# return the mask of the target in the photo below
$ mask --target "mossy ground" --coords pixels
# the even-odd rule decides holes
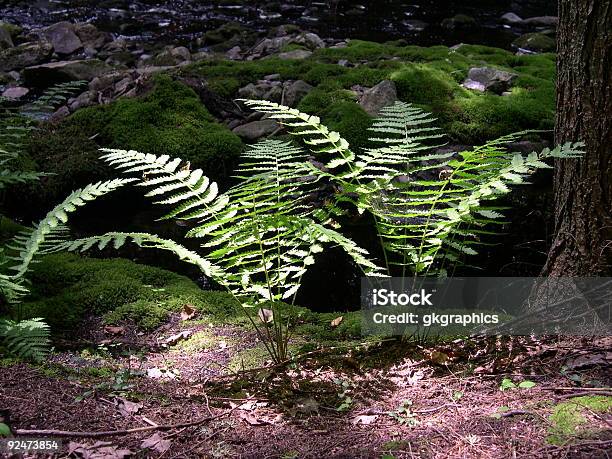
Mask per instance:
[[[353,40],[344,48],[318,49],[310,58],[303,60],[282,60],[272,57],[256,61],[238,62],[223,60],[204,61],[182,69],[183,73],[206,78],[213,88],[227,96],[235,97],[238,88],[273,73],[279,73],[282,79],[301,79],[317,87],[297,106],[300,110],[321,116],[324,122],[348,137],[358,147],[364,146],[365,136],[355,134],[367,127],[368,119],[364,112],[355,108],[349,89],[354,85],[372,86],[385,79],[390,79],[396,83],[399,99],[416,104],[436,114],[442,127],[449,135],[451,140],[459,143],[474,144],[502,135],[526,129],[551,129],[554,124],[555,58],[553,54],[518,56],[504,50],[482,46],[463,45],[456,49],[440,46],[425,48],[413,46],[401,46]],[[515,73],[519,76],[510,94],[505,96],[470,91],[460,86],[470,67],[490,66]],[[339,60],[348,60],[354,67],[337,66]],[[343,124],[334,125],[340,117]]]
[[[593,396],[585,396],[573,398],[567,401],[557,404],[549,418],[550,425],[549,430],[548,442],[554,445],[562,445],[578,438],[587,438],[598,433],[589,428],[588,417],[593,415],[612,413],[612,397],[608,396],[603,396],[595,395]]]

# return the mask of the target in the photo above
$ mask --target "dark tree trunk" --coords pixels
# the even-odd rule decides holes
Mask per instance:
[[[579,160],[559,160],[555,165],[555,237],[543,273],[554,276],[582,276],[611,274],[612,261],[612,8],[612,0],[559,0],[558,56],[557,109],[555,140],[557,144],[579,140],[586,143],[586,155]]]

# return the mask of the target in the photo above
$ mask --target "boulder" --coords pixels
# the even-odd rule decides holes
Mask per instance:
[[[0,51],[0,71],[6,71],[22,69],[22,68],[39,64],[49,59],[53,51],[52,45],[44,40],[39,42],[33,42],[25,43],[15,47],[10,48]]]
[[[2,92],[2,97],[15,100],[19,99],[23,97],[29,93],[29,89],[24,87],[11,87]]]
[[[501,94],[509,89],[518,75],[489,67],[479,67],[477,68],[471,68],[468,73],[468,78],[464,81],[463,86],[467,88],[483,92],[486,91],[490,91],[497,94]]]
[[[359,103],[366,112],[372,116],[376,116],[381,109],[394,103],[397,99],[397,91],[395,83],[389,80],[384,80],[372,88],[371,88],[364,91]]]
[[[513,12],[509,12],[501,16],[501,21],[508,24],[518,24],[522,23],[523,19],[519,16]]]
[[[111,67],[99,60],[95,59],[83,60],[63,61],[28,67],[24,69],[24,74],[25,80],[29,85],[38,86],[49,86],[49,84],[53,84],[70,81],[85,80],[90,81],[111,70]]]
[[[282,48],[292,42],[292,38],[288,36],[283,36],[281,37],[269,38],[265,38],[255,45],[251,51],[251,55],[265,55],[272,54],[278,52]]]
[[[10,32],[5,28],[0,25],[0,50],[11,48],[14,46],[12,38]]]
[[[521,36],[514,41],[512,45],[520,50],[524,50],[535,53],[550,52],[554,52],[556,49],[556,41],[543,33],[529,33]]]
[[[540,16],[538,17],[532,17],[524,19],[523,22],[524,25],[544,27],[556,27],[558,24],[558,16]]]
[[[325,47],[325,43],[317,34],[310,32],[305,32],[298,35],[292,40],[294,43],[301,44],[312,50]]]
[[[90,23],[81,23],[75,24],[74,29],[76,34],[82,43],[84,48],[97,50],[101,49],[104,45],[112,40],[110,34],[98,30],[96,26]]]
[[[242,51],[240,47],[241,46],[235,46],[226,52],[226,57],[231,60],[240,60],[242,57]]]
[[[231,131],[247,141],[252,141],[271,134],[277,130],[279,126],[277,122],[271,119],[266,119],[258,121],[254,121],[237,127]]]
[[[83,47],[83,44],[75,32],[75,26],[69,22],[65,21],[51,25],[44,30],[44,35],[51,43],[55,52],[59,54],[67,55],[72,53]]]
[[[297,80],[297,81],[290,83],[285,86],[284,105],[291,107],[295,107],[305,95],[315,88],[302,80]]]
[[[283,60],[302,60],[307,58],[311,56],[312,55],[311,51],[300,49],[299,49],[291,51],[285,52],[278,54],[278,58],[282,59]]]
[[[98,96],[97,91],[93,91],[89,90],[91,91],[86,91],[81,94],[77,97],[68,101],[68,106],[71,112],[74,112],[81,108],[87,107],[93,105],[97,102]]]
[[[270,88],[269,86],[260,85],[256,85],[252,83],[250,83],[243,87],[238,90],[238,94],[239,98],[246,99],[262,99],[266,93]]]

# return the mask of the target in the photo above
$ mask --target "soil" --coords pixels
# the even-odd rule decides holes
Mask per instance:
[[[561,446],[549,444],[552,406],[584,393],[610,395],[609,351],[612,339],[537,340],[524,338],[459,340],[444,344],[403,343],[398,341],[315,351],[279,367],[264,362],[261,368],[236,372],[229,369],[231,357],[257,344],[257,336],[238,326],[214,327],[198,322],[175,321],[153,334],[144,335],[126,324],[116,330],[91,321],[83,329],[98,331],[74,334],[81,350],[56,352],[43,366],[7,361],[0,368],[0,407],[10,412],[9,426],[14,430],[56,429],[75,433],[108,431],[148,427],[146,431],[93,438],[89,436],[62,436],[64,452],[47,457],[69,457],[114,458],[125,457],[180,458],[219,457],[254,458],[478,458],[609,457],[612,446],[611,415],[586,411],[588,435],[576,435]],[[164,346],[166,338],[186,330],[208,337],[199,350],[187,346],[186,341]],[[499,390],[502,379],[535,382],[532,388]],[[152,426],[191,423],[204,420],[197,425],[155,430]],[[149,377],[154,369],[174,371],[172,377]],[[145,448],[142,442],[150,438],[162,440],[161,446]],[[82,349],[84,341],[90,343],[88,352]]]

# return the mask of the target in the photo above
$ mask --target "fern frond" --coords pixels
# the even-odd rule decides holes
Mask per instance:
[[[113,179],[115,180],[90,184],[83,188],[72,192],[66,199],[51,210],[35,227],[27,239],[23,244],[23,250],[20,251],[17,257],[18,263],[11,268],[14,272],[11,278],[16,279],[22,277],[27,271],[34,257],[44,246],[45,240],[51,235],[53,235],[56,229],[61,230],[68,219],[68,213],[74,212],[79,207],[119,188],[134,180],[128,179]]]
[[[43,361],[49,353],[50,339],[50,328],[40,317],[16,322],[7,320],[0,320],[0,340],[8,352],[21,358],[38,362]]]

